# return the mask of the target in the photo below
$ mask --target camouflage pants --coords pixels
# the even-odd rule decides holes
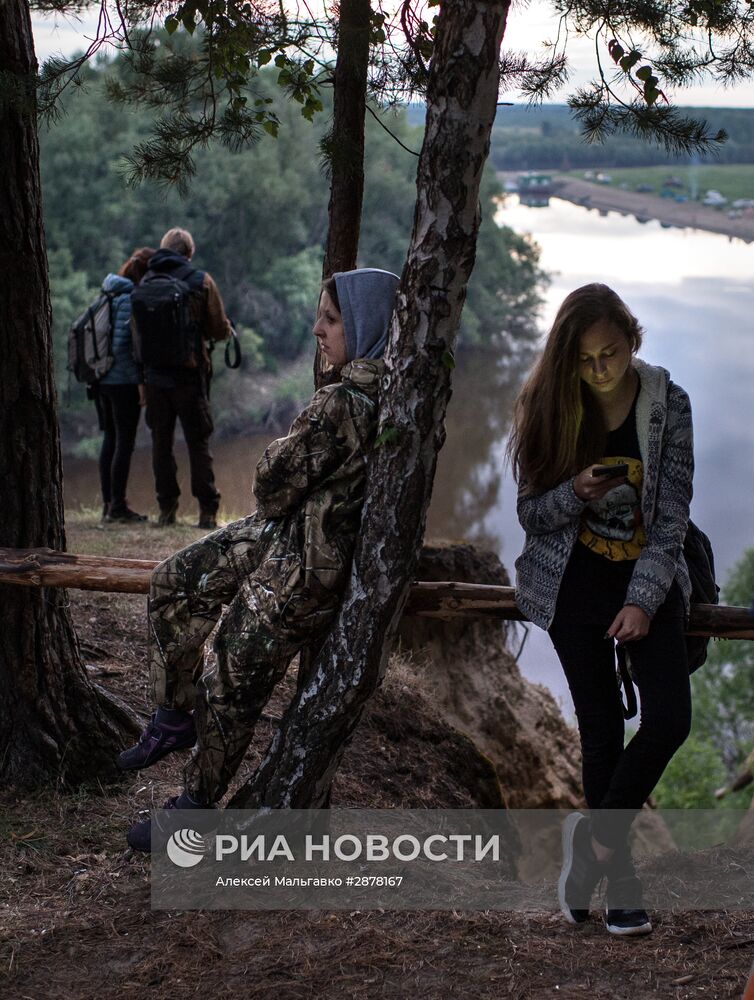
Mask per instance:
[[[152,577],[149,602],[149,669],[154,704],[186,710],[194,709],[199,740],[185,772],[186,789],[195,800],[209,804],[221,798],[238,768],[249,745],[257,721],[274,688],[285,673],[290,660],[312,636],[306,621],[284,624],[258,618],[250,608],[249,578],[268,550],[271,523],[250,516],[212,533],[160,563]],[[205,660],[205,642],[219,621],[219,626]]]

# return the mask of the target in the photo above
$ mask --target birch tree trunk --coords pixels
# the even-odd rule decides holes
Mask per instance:
[[[410,586],[423,536],[438,454],[444,440],[444,418],[451,391],[452,355],[467,285],[473,267],[479,220],[479,185],[488,152],[498,90],[498,57],[510,0],[446,0],[441,5],[428,91],[426,131],[417,176],[417,199],[412,238],[398,293],[386,361],[386,376],[381,401],[380,431],[384,444],[377,449],[370,468],[360,536],[355,553],[351,579],[337,620],[320,653],[310,680],[300,688],[256,773],[234,798],[231,807],[318,807],[326,801],[331,779],[366,704],[380,682]]]
[[[1,0],[0,5],[0,144],[4,156],[0,179],[0,510],[0,547],[64,549],[61,460],[52,369],[51,316],[41,205],[35,99],[36,68],[28,6],[24,0]],[[64,589],[4,588],[0,605],[0,781],[3,786],[27,787],[47,783],[71,783],[114,773],[111,755],[121,733],[105,714],[100,694],[91,686],[81,664]]]

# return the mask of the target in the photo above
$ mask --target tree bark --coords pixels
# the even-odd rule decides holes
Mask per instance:
[[[364,177],[366,93],[369,52],[371,5],[369,0],[341,0],[340,7],[337,56],[333,85],[333,123],[328,139],[330,158],[330,196],[328,210],[328,232],[323,264],[323,279],[337,272],[356,268],[363,198]],[[324,383],[325,364],[317,347],[314,363],[314,381],[317,388]]]
[[[0,5],[0,145],[4,160],[0,178],[0,380],[0,510],[0,545],[23,548],[38,547],[65,548],[61,484],[62,472],[52,367],[51,318],[41,204],[35,100],[36,68],[28,6],[23,0],[4,0]],[[23,788],[53,781],[71,783],[115,772],[109,753],[120,731],[110,722],[82,667],[64,590],[5,589],[0,606],[0,783]]]
[[[478,192],[496,106],[499,50],[510,0],[447,0],[441,5],[428,90],[426,131],[418,171],[414,227],[393,318],[381,404],[379,447],[370,467],[360,536],[355,553],[351,579],[337,621],[318,656],[311,680],[300,688],[256,773],[233,799],[231,806],[312,807],[325,803],[334,771],[367,703],[380,681],[405,603],[422,541],[438,453],[444,439],[444,418],[449,397],[453,350],[468,280],[473,267],[479,220]]]
[[[358,249],[364,182],[364,145],[371,6],[369,0],[341,0],[340,7],[338,45],[333,91],[333,123],[329,138],[331,181],[328,215],[328,232],[323,267],[323,276],[355,267]]]

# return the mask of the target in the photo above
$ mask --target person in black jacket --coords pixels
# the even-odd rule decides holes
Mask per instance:
[[[172,228],[163,236],[159,249],[151,259],[144,281],[145,287],[168,274],[188,284],[190,292],[190,314],[195,333],[192,348],[184,358],[174,365],[145,365],[146,403],[146,420],[152,434],[155,486],[160,511],[158,524],[163,526],[175,523],[180,493],[177,477],[177,468],[173,450],[176,419],[181,423],[189,455],[192,493],[200,503],[198,527],[210,530],[215,528],[220,496],[215,484],[212,455],[209,450],[209,439],[213,429],[209,400],[211,366],[207,343],[228,339],[231,334],[231,325],[226,315],[220,294],[214,281],[208,273],[194,268],[190,263],[196,249],[191,234],[184,229]],[[141,321],[135,304],[134,319],[137,332]]]

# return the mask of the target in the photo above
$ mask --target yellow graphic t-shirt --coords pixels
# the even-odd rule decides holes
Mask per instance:
[[[601,458],[599,464],[608,465],[626,463],[628,467],[628,482],[617,485],[599,500],[591,501],[583,513],[579,540],[595,553],[613,561],[637,560],[646,541],[641,510],[641,499],[643,479],[643,463],[635,458],[620,456],[609,456]]]

